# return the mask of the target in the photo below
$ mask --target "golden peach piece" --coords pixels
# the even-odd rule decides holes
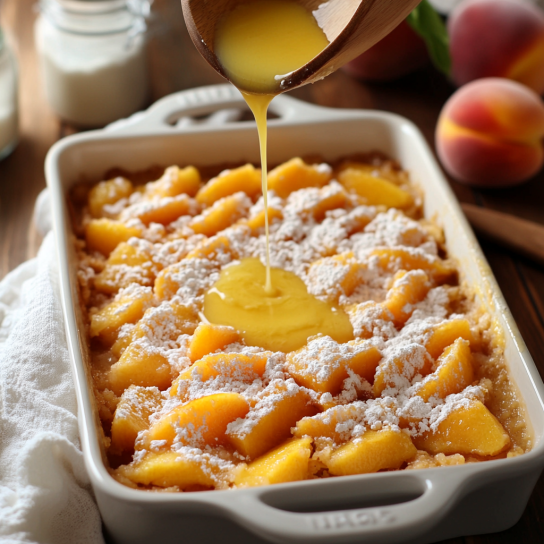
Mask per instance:
[[[199,447],[223,445],[227,442],[226,430],[229,423],[245,416],[249,409],[249,405],[242,395],[235,393],[218,393],[196,399],[177,407],[157,421],[150,427],[146,437],[146,444],[152,441],[166,441],[166,445],[171,445],[175,438],[181,444]]]
[[[156,275],[161,268],[151,260],[151,256],[146,252],[126,242],[121,242],[112,252],[109,257],[103,270],[95,277],[94,284],[96,289],[101,292],[108,294],[115,294],[119,289],[128,287],[131,283],[135,283],[146,286],[153,285]]]
[[[313,415],[318,411],[311,403],[310,397],[303,389],[290,387],[284,383],[270,389],[270,394],[259,401],[249,412],[247,418],[228,430],[228,439],[240,453],[253,460],[290,437],[290,431],[297,421],[304,417]]]
[[[258,196],[261,192],[261,171],[254,168],[252,164],[247,164],[241,167],[225,171],[209,181],[201,188],[196,196],[196,200],[200,203],[206,206],[212,206],[216,201],[242,191],[251,198]]]
[[[337,287],[336,292],[340,292],[346,296],[351,296],[359,284],[363,283],[361,273],[367,267],[355,259],[353,252],[350,251],[329,257],[325,257],[314,262],[310,267],[308,273],[311,282],[315,278],[315,283],[323,283],[322,278],[326,276],[334,278],[334,282]],[[338,298],[338,293],[336,297],[331,296],[330,298]]]
[[[289,372],[299,384],[320,393],[329,393],[334,396],[341,392],[344,380],[349,377],[349,370],[373,383],[375,371],[381,358],[380,352],[374,347],[363,341],[351,342],[344,344],[336,344],[334,349],[329,345],[333,341],[327,342],[326,346],[319,348],[320,336],[314,340],[310,340],[307,345],[297,351],[288,354],[287,361]]]
[[[142,233],[140,229],[136,227],[129,227],[122,222],[104,218],[91,220],[85,227],[85,238],[89,251],[98,251],[107,257],[121,242],[125,242],[134,237],[140,237]]]
[[[206,355],[222,349],[230,344],[241,340],[239,333],[232,327],[201,322],[196,329],[189,345],[188,356],[193,363]]]
[[[233,195],[228,196],[216,201],[211,207],[204,210],[202,214],[195,216],[190,224],[190,226],[196,234],[203,234],[207,236],[212,236],[230,226],[243,217],[246,217],[249,209],[247,198],[243,193],[237,193]]]
[[[445,321],[434,327],[430,337],[426,343],[426,349],[433,358],[437,359],[447,347],[451,345],[456,339],[461,338],[465,339],[470,343],[474,340],[469,322],[463,318],[457,318]]]
[[[184,380],[188,380],[195,379],[203,382],[221,376],[238,381],[247,382],[252,382],[263,375],[266,367],[267,359],[266,355],[260,353],[258,354],[246,355],[238,353],[220,353],[207,355],[182,372],[174,381],[170,390],[170,396],[178,396],[179,383]]]
[[[406,462],[415,456],[417,451],[408,434],[401,431],[385,430],[375,431],[367,430],[363,435],[350,441],[333,452],[330,459],[325,462],[331,474],[339,476],[370,473],[386,469],[398,469]]]
[[[110,387],[118,396],[131,385],[138,385],[144,387],[156,387],[161,390],[167,389],[172,384],[172,371],[169,363],[165,356],[154,346],[148,345],[135,341],[128,346],[123,352],[119,360],[111,366],[108,376]]]
[[[132,183],[128,180],[122,177],[117,177],[111,180],[103,181],[95,185],[90,191],[88,197],[88,204],[91,215],[95,218],[99,218],[103,216],[103,210],[105,206],[114,204],[124,198],[128,198],[132,193],[134,189]]]
[[[264,209],[254,216],[246,221],[246,225],[251,229],[253,234],[257,234],[259,231],[265,227],[265,220],[266,214],[268,215],[268,221],[271,226],[276,219],[279,220],[283,219],[283,215],[282,211],[275,208],[269,207],[267,212]]]
[[[369,172],[365,172],[359,169],[348,168],[341,171],[338,177],[338,181],[349,191],[353,192],[362,197],[367,205],[394,207],[400,209],[406,209],[410,207],[414,204],[414,200],[411,194],[397,186],[392,182],[383,178],[376,176]]]
[[[172,197],[182,194],[186,194],[192,197],[196,195],[200,187],[201,180],[199,171],[194,166],[188,166],[182,169],[177,166],[171,166],[165,170],[161,178],[154,182],[147,183],[145,187],[145,196],[150,199],[157,198]]]
[[[239,487],[249,487],[281,483],[304,480],[307,476],[308,472],[308,464],[311,453],[311,445],[312,441],[309,437],[300,439],[290,440],[258,458],[238,472],[234,480],[235,485]]]
[[[184,215],[191,215],[195,207],[194,200],[184,193],[173,197],[165,197],[151,201],[145,205],[141,206],[141,210],[137,211],[136,217],[146,225],[153,223],[157,223],[167,225]]]
[[[454,266],[449,262],[427,253],[417,248],[381,248],[371,251],[370,255],[377,257],[380,265],[384,269],[390,271],[396,271],[403,270],[408,271],[420,269],[424,271],[438,284],[442,284],[455,279],[457,273]]]
[[[111,429],[111,441],[112,448],[122,451],[129,451],[133,450],[135,441],[139,432],[148,429],[149,425],[149,416],[160,408],[161,404],[161,396],[160,391],[156,388],[150,387],[150,388],[131,385],[123,394],[116,409]]]
[[[386,299],[383,304],[384,308],[393,314],[393,319],[396,326],[402,326],[409,318],[413,314],[415,304],[424,300],[431,287],[431,284],[427,275],[423,270],[413,270],[409,272],[403,271],[399,271],[395,276],[392,287],[388,291]]]
[[[435,396],[444,400],[450,394],[460,393],[475,380],[472,365],[472,357],[468,341],[458,338],[453,344],[448,347],[438,359],[436,371],[429,375],[417,386],[416,392],[426,403],[430,398]]]
[[[121,466],[113,473],[140,485],[166,487],[178,486],[183,489],[192,486],[214,487],[215,483],[213,475],[217,470],[213,464],[202,459],[195,459],[186,457],[175,452],[148,452],[142,459],[127,465]]]
[[[443,453],[447,455],[457,453],[464,455],[495,456],[509,448],[511,442],[510,438],[498,420],[479,400],[467,400],[452,409],[438,425],[437,428],[421,436],[414,438],[414,443],[418,449],[434,454]]]
[[[113,301],[91,316],[90,334],[91,338],[98,336],[104,346],[109,347],[116,341],[119,330],[123,324],[127,324],[136,323],[143,315],[145,311],[153,302],[153,295],[150,288],[138,286],[138,289],[128,288],[120,291],[116,296]]]
[[[327,184],[333,175],[329,168],[324,168],[319,165],[308,165],[299,158],[294,158],[289,161],[280,165],[268,173],[268,189],[273,191],[282,198],[286,198],[289,194],[300,189],[311,187],[321,187]]]
[[[386,359],[379,365],[377,369],[373,386],[373,392],[375,397],[381,396],[382,392],[388,388],[398,388],[402,386],[408,387],[416,375],[425,376],[432,372],[432,360],[424,347],[418,344],[414,343],[408,345],[399,352]]]

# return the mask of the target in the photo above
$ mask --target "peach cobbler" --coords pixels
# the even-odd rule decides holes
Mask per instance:
[[[112,475],[120,482],[136,488],[184,491],[231,488],[382,471],[454,465],[519,455],[532,447],[520,403],[503,360],[502,337],[492,318],[481,309],[446,253],[441,228],[422,218],[422,196],[398,165],[376,153],[326,164],[294,158],[270,171],[268,209],[263,206],[260,172],[250,164],[218,172],[172,166],[147,184],[126,173],[91,186],[79,184],[72,195],[78,250],[80,291],[88,326],[91,374]],[[265,218],[270,222],[271,287],[265,288]]]

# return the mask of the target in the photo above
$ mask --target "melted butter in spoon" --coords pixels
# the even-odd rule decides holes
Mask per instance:
[[[338,342],[343,343],[353,339],[353,328],[347,315],[344,311],[309,294],[303,281],[293,273],[277,268],[271,268],[272,283],[274,291],[272,295],[267,293],[265,287],[265,268],[259,259],[247,258],[222,270],[218,282],[205,294],[204,309],[204,316],[214,324],[229,325],[240,331],[245,342],[251,346],[258,346],[268,350],[288,352],[298,349],[306,344],[307,338],[319,334],[328,335]]]
[[[312,14],[302,6],[291,0],[257,0],[238,6],[227,14],[220,22],[217,28],[214,46],[214,51],[229,79],[242,91],[261,94],[276,95],[281,91],[280,86],[282,77],[300,68],[320,53],[329,43],[323,31]]]

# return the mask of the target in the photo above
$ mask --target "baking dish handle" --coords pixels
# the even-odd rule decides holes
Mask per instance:
[[[106,127],[106,132],[124,133],[132,135],[164,133],[165,130],[182,131],[195,126],[195,123],[178,123],[179,118],[198,117],[209,115],[207,119],[198,121],[198,125],[211,125],[226,124],[238,122],[240,116],[232,115],[217,116],[210,115],[220,110],[237,109],[248,109],[240,92],[230,84],[223,84],[196,88],[178,92],[167,96],[154,103],[149,109],[137,113],[126,119],[122,119],[111,124]],[[273,120],[273,124],[280,124],[285,121],[323,120],[332,116],[338,119],[339,111],[316,106],[281,94],[275,98],[268,109],[279,117]]]
[[[421,495],[412,500],[385,506],[333,511],[303,513],[283,510],[266,503],[266,488],[256,488],[255,494],[240,494],[228,504],[229,515],[249,530],[275,542],[299,544],[339,544],[343,542],[353,542],[356,537],[363,537],[366,544],[391,543],[416,539],[441,521],[448,513],[449,508],[454,504],[464,479],[455,470],[439,469],[440,474],[430,476],[419,473],[411,475],[414,485],[420,489]],[[383,483],[392,486],[391,495],[394,503],[395,491],[393,481]],[[371,499],[365,495],[362,481],[361,499]]]

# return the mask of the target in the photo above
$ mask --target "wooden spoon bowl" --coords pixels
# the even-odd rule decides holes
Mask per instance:
[[[283,79],[280,86],[282,92],[322,79],[368,49],[391,31],[418,5],[421,0],[330,0],[326,3],[321,0],[294,0],[313,14],[329,41],[329,45],[319,54],[306,64]],[[214,52],[215,34],[218,21],[227,13],[246,0],[181,0],[183,12],[189,33],[195,46],[212,67],[225,78],[229,80]]]

